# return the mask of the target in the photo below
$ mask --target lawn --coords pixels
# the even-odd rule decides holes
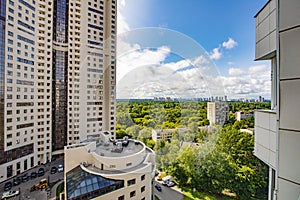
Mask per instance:
[[[208,194],[196,191],[192,191],[191,189],[186,189],[186,187],[183,191],[184,195],[184,200],[232,200],[236,198],[225,196],[227,195],[216,195]]]

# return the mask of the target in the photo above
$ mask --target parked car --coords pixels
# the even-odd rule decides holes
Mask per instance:
[[[32,172],[30,176],[32,180],[33,179],[37,177],[37,173],[36,172]]]
[[[22,182],[27,182],[29,180],[29,176],[26,174],[24,174],[21,179],[22,179]]]
[[[162,189],[160,185],[158,184],[156,184],[155,187],[158,191],[162,191]]]
[[[58,172],[63,172],[64,170],[64,169],[63,165],[58,165]]]
[[[20,184],[21,183],[21,179],[22,178],[18,177],[14,179],[13,180],[13,185],[15,186]]]
[[[57,172],[57,168],[58,167],[54,166],[52,167],[50,172],[52,173],[50,174],[55,174]]]
[[[39,177],[44,175],[45,173],[45,172],[44,168],[39,168],[38,173],[38,175]]]
[[[7,182],[6,182],[4,186],[4,191],[7,191],[11,189],[13,185],[11,181]]]
[[[163,178],[162,179],[162,185],[166,185],[170,182],[173,182],[174,180],[172,176],[167,176]]]
[[[168,187],[172,187],[176,184],[172,181],[169,181],[167,184]]]
[[[10,191],[4,192],[1,199],[7,199],[18,195],[21,193],[17,190],[15,191]]]

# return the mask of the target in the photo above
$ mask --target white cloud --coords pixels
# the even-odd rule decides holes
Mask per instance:
[[[138,44],[131,45],[120,40],[120,44],[121,44],[118,48],[118,54],[117,63],[118,67],[117,72],[117,81],[120,81],[126,74],[135,69],[141,67],[149,65],[159,65],[165,60],[167,56],[170,52],[170,48],[165,46],[161,46],[161,47],[155,50],[146,49],[142,49]]]
[[[124,0],[120,0],[120,6],[125,7],[126,3],[126,1]]]
[[[239,68],[229,68],[229,72],[228,72],[230,76],[239,76],[244,74],[244,71]]]
[[[262,96],[269,97],[271,88],[270,74],[270,70],[268,66],[266,65],[259,65],[255,66],[250,66],[248,69],[244,70],[237,68],[230,68],[229,71],[229,77],[222,76],[221,78],[223,81],[225,92],[228,96],[235,97],[255,97]]]
[[[118,7],[117,14],[118,15],[117,20],[117,32],[118,34],[126,32],[130,30],[130,28],[129,24],[126,20],[125,16],[123,15],[122,10],[125,8],[126,4],[125,0],[119,0],[119,2],[118,2],[120,6]]]
[[[260,65],[256,66],[251,66],[249,69],[249,74],[257,74],[261,72],[264,72],[266,70],[267,66],[265,65]]]
[[[222,53],[221,53],[219,48],[214,48],[212,52],[210,54],[210,59],[217,60],[221,58],[222,57]]]
[[[228,41],[224,41],[222,44],[223,47],[227,49],[231,49],[238,45],[238,43],[231,38],[229,38]]]

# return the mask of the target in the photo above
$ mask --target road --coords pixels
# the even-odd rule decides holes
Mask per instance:
[[[166,186],[164,186],[160,183],[156,181],[154,181],[154,185],[157,184],[158,184],[162,187],[162,191],[160,192],[153,186],[154,187],[153,190],[155,195],[162,200],[183,200],[183,194],[178,191],[177,190],[177,186],[172,187],[170,188]]]
[[[55,194],[51,194],[50,189],[48,190],[42,190],[31,192],[30,193],[30,188],[34,185],[38,183],[41,179],[46,178],[49,180],[50,184],[54,182],[56,182],[63,179],[63,172],[58,172],[54,174],[50,174],[50,170],[52,166],[56,166],[56,168],[59,164],[63,164],[63,159],[58,159],[54,161],[45,165],[41,165],[27,171],[17,176],[20,177],[27,173],[29,176],[33,171],[37,172],[39,168],[43,167],[45,169],[45,173],[44,176],[33,178],[35,179],[29,179],[29,181],[21,183],[20,185],[14,186],[13,186],[11,190],[18,190],[22,193],[20,195],[9,199],[12,200],[17,200],[21,199],[24,200],[28,199],[35,200],[40,200],[49,199],[49,197],[51,197],[55,196]],[[0,199],[1,197],[3,192],[4,184],[8,181],[6,181],[0,184]],[[13,178],[9,180],[12,182]]]

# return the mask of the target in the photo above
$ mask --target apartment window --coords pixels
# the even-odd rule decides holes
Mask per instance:
[[[141,176],[141,181],[145,180],[145,174]]]
[[[27,170],[27,160],[24,160],[24,170]]]
[[[125,200],[125,196],[123,195],[121,196],[120,197],[119,195],[118,200]]]
[[[127,186],[134,185],[136,183],[136,179],[132,179],[127,181]]]
[[[131,198],[135,196],[136,196],[136,191],[132,191],[131,193],[130,191],[130,198]]]
[[[141,189],[141,193],[145,191],[145,186],[142,186]]]
[[[11,177],[13,174],[13,168],[12,170],[13,166],[12,165],[8,165],[10,166],[7,166],[7,178]]]

